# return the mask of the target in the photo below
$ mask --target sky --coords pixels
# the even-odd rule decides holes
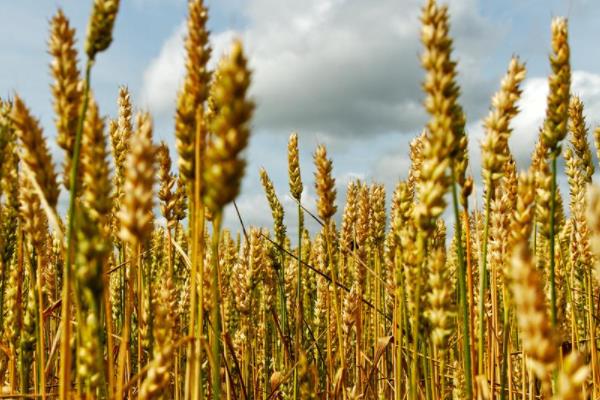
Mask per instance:
[[[288,194],[286,142],[291,132],[298,131],[305,206],[312,211],[315,207],[313,152],[318,144],[325,144],[333,160],[338,192],[338,217],[342,214],[346,183],[355,178],[384,184],[390,195],[397,181],[406,177],[409,166],[408,145],[427,121],[420,86],[424,73],[420,66],[419,15],[425,0],[207,0],[214,66],[236,37],[242,39],[254,77],[250,92],[257,106],[252,123],[252,137],[245,155],[249,163],[237,203],[246,225],[270,226],[272,220],[257,173],[262,166],[270,175],[287,214],[286,220],[292,238],[296,233],[295,203]],[[597,54],[597,39],[600,35],[600,5],[594,0],[440,0],[449,6],[455,58],[458,62],[458,79],[462,92],[460,100],[467,114],[471,167],[470,171],[479,182],[480,142],[484,134],[482,121],[489,109],[490,98],[498,88],[512,55],[518,55],[526,64],[528,71],[510,145],[520,168],[526,168],[545,112],[551,20],[556,16],[566,16],[569,20],[573,80],[572,91],[585,101],[587,121],[593,130],[600,122],[600,58]],[[186,0],[122,0],[111,47],[99,56],[93,71],[92,87],[103,114],[115,118],[118,86],[128,85],[136,108],[151,111],[155,121],[155,141],[166,140],[175,159],[173,121],[175,98],[184,73],[183,43],[187,5]],[[47,48],[49,19],[61,7],[76,29],[79,49],[82,45],[92,0],[0,0],[0,98],[19,93],[42,123],[57,166],[63,157],[55,141]],[[230,206],[226,212],[225,225],[237,230],[240,226]],[[567,193],[565,177],[559,177],[563,193]],[[481,190],[476,190],[474,199],[481,204]],[[313,231],[317,224],[308,220]]]

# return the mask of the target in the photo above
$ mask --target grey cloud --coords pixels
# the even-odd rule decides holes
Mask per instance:
[[[380,0],[373,2],[354,0],[308,0],[301,2],[289,0],[251,0],[246,3],[245,14],[248,24],[239,34],[246,42],[254,75],[252,93],[258,105],[254,122],[257,129],[274,132],[288,132],[292,130],[325,132],[334,136],[369,136],[395,131],[414,131],[423,125],[426,116],[421,106],[422,94],[420,87],[424,75],[418,60],[421,50],[419,38],[421,1]],[[462,101],[469,114],[478,117],[484,112],[492,81],[480,74],[481,59],[501,34],[501,30],[476,12],[477,8],[473,0],[450,1],[451,33],[456,39],[456,54],[459,61],[460,81],[464,91]],[[153,93],[157,99],[154,112],[163,112],[175,104],[166,93],[175,93],[182,74],[182,63],[175,63],[169,55],[180,54],[182,42],[171,38],[165,44],[161,53],[146,70],[144,93],[147,100]],[[233,36],[232,31],[212,36],[219,49]],[[179,29],[174,35],[181,36]]]
[[[254,91],[260,106],[257,113],[257,126],[274,130],[287,130],[291,127],[300,127],[308,130],[323,129],[338,135],[370,135],[394,131],[412,131],[423,124],[425,115],[420,104],[422,97],[420,86],[423,75],[418,58],[420,50],[419,27],[420,1],[400,2],[378,1],[376,6],[369,2],[350,1],[342,2],[329,2],[330,6],[324,11],[318,12],[316,6],[310,30],[288,28],[285,20],[277,26],[274,22],[269,28],[246,32],[253,51],[253,62],[257,70]],[[490,86],[476,71],[478,59],[495,38],[495,30],[468,7],[461,7],[461,2],[452,2],[453,33],[457,38],[458,57],[465,62],[461,69],[468,77],[462,80],[464,87],[464,103],[469,111],[478,116],[481,112],[481,87]],[[285,38],[270,39],[278,28]]]

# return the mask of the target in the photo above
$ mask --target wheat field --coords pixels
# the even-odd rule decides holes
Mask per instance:
[[[172,161],[168,144],[153,141],[153,117],[135,106],[125,85],[118,90],[118,116],[103,116],[95,99],[92,85],[95,60],[110,47],[119,0],[94,0],[83,46],[85,54],[77,54],[75,29],[60,9],[49,22],[51,89],[56,143],[63,152],[63,163],[55,165],[42,125],[18,93],[0,101],[0,399],[294,399],[599,399],[600,391],[597,326],[600,315],[600,187],[593,185],[595,156],[600,158],[600,127],[591,130],[585,122],[583,101],[572,93],[567,19],[552,19],[546,113],[528,168],[519,171],[508,144],[527,71],[524,63],[514,55],[490,103],[481,144],[481,193],[477,193],[469,164],[467,122],[462,108],[447,6],[424,0],[421,12],[421,59],[427,123],[411,143],[409,176],[390,189],[378,183],[355,180],[348,183],[345,204],[337,204],[333,162],[323,144],[314,149],[314,178],[300,170],[299,134],[290,134],[287,151],[289,188],[275,188],[266,170],[260,169],[260,179],[272,216],[272,227],[246,226],[240,214],[237,232],[223,226],[224,208],[236,200],[243,179],[255,105],[248,91],[253,77],[242,42],[235,39],[214,70],[208,68],[211,50],[204,0],[189,0],[185,50],[185,77],[177,96],[173,133],[178,160]],[[286,215],[277,193],[288,191],[298,212]],[[303,204],[307,185],[315,185],[317,204]],[[558,191],[557,174],[568,177],[568,194]],[[61,190],[69,200],[66,214],[57,207]],[[305,219],[317,220],[320,231],[309,233]],[[298,237],[289,237],[285,225],[298,224]]]

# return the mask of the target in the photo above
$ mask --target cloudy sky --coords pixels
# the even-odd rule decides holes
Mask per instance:
[[[344,200],[345,184],[354,177],[385,183],[390,193],[396,181],[405,177],[408,167],[408,143],[421,129],[426,119],[422,106],[419,29],[420,0],[207,0],[215,60],[226,50],[235,36],[243,39],[254,72],[251,93],[258,106],[253,122],[253,134],[247,156],[249,163],[238,205],[247,224],[270,225],[270,215],[258,178],[258,169],[265,166],[291,216],[294,205],[287,193],[286,142],[291,131],[299,132],[306,206],[314,210],[312,153],[317,144],[325,143],[333,159],[340,200]],[[600,35],[600,7],[595,0],[450,0],[451,33],[455,40],[455,56],[459,62],[459,79],[462,89],[461,101],[467,113],[473,174],[479,177],[481,122],[512,54],[519,55],[529,68],[521,108],[510,144],[522,168],[526,165],[544,113],[547,85],[550,21],[555,16],[569,17],[573,75],[573,91],[585,101],[588,123],[594,128],[600,121],[600,58],[597,54],[597,39]],[[97,59],[92,86],[104,115],[115,116],[118,85],[129,85],[136,107],[151,110],[155,119],[155,137],[173,146],[173,116],[175,96],[183,74],[183,39],[185,32],[186,0],[123,0],[111,48]],[[79,46],[82,42],[91,1],[73,0],[0,0],[0,97],[19,92],[42,122],[58,165],[61,155],[54,142],[47,47],[48,20],[60,6],[78,30]],[[229,209],[226,224],[237,229],[237,220]],[[295,217],[288,218],[292,234]]]

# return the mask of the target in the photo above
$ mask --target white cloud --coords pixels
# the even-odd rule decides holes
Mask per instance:
[[[185,64],[183,44],[183,38],[185,34],[185,24],[181,24],[167,40],[162,47],[159,56],[151,62],[144,72],[141,100],[144,106],[155,112],[170,109],[174,104],[176,92],[180,85],[185,68]]]
[[[409,166],[408,143],[420,130],[427,118],[420,103],[423,95],[420,86],[424,75],[417,59],[420,52],[419,31],[420,0],[377,0],[375,4],[360,0],[237,0],[246,20],[239,32],[230,31],[213,34],[213,63],[224,52],[234,36],[239,35],[244,41],[253,71],[252,94],[258,105],[254,120],[255,132],[265,134],[258,147],[256,136],[250,146],[251,161],[263,163],[261,157],[285,159],[285,145],[266,133],[270,131],[287,135],[292,130],[299,131],[303,147],[324,143],[332,150],[337,177],[339,217],[343,209],[345,186],[355,171],[369,171],[358,177],[384,182],[390,194],[398,178],[405,177]],[[497,89],[503,67],[485,69],[486,62],[494,61],[496,42],[509,26],[499,27],[478,13],[481,8],[476,0],[450,0],[451,27],[462,92],[461,101],[469,117],[470,172],[479,181],[481,158],[480,142],[484,134],[481,118],[486,114],[492,93]],[[142,99],[157,115],[172,115],[176,95],[184,72],[183,39],[186,27],[182,24],[177,28],[145,71]],[[547,83],[546,77],[533,76],[525,80],[520,113],[516,118],[510,145],[522,169],[527,164],[545,114]],[[251,164],[238,205],[247,225],[272,226],[271,215],[255,172],[258,166]],[[596,126],[600,109],[600,75],[579,70],[573,73],[573,93],[580,95],[585,103],[589,125]],[[296,237],[296,204],[286,195],[285,170],[280,163],[269,161],[272,176],[284,205],[290,237]],[[307,192],[303,203],[313,211],[316,203],[310,173],[311,157],[302,157],[302,164]],[[230,206],[226,212],[228,226],[238,228],[237,217]],[[279,155],[273,156],[274,144],[282,145]]]
[[[523,86],[523,92],[520,104],[521,111],[514,121],[514,131],[511,137],[510,144],[511,149],[521,168],[527,167],[540,131],[545,116],[548,91],[548,83],[546,77],[533,77],[526,80]],[[580,96],[584,104],[584,112],[587,117],[588,123],[592,128],[599,122],[597,117],[600,112],[600,75],[584,71],[574,71],[572,75],[572,94]]]
[[[271,213],[265,195],[260,193],[246,195],[242,194],[236,201],[237,206],[243,221],[246,228],[250,226],[256,226],[267,227],[272,225]],[[236,230],[241,229],[238,216],[232,203],[225,210],[225,217],[224,224]]]
[[[240,35],[245,40],[254,74],[252,92],[258,105],[254,121],[258,129],[288,132],[292,130],[326,132],[333,136],[370,135],[394,131],[412,131],[423,123],[425,116],[420,104],[422,72],[417,58],[420,51],[419,30],[420,0],[378,0],[377,5],[359,0],[247,0],[244,10],[248,23]],[[496,38],[499,30],[477,13],[474,0],[456,0],[450,2],[453,34],[456,38],[461,73],[469,77],[463,82],[464,104],[477,113],[481,108],[480,94],[483,77],[477,72],[480,58]],[[184,70],[182,60],[176,61],[174,57],[181,58],[183,25],[165,42],[159,55],[148,67],[144,76],[143,98],[155,112],[166,112],[174,105],[174,98]],[[214,34],[215,54],[219,55],[234,33]]]
[[[144,72],[141,99],[142,105],[159,116],[174,110],[177,93],[181,85],[185,71],[185,60],[184,41],[187,30],[186,23],[181,23],[163,45],[158,56],[151,62]],[[225,31],[211,37],[211,43],[213,51],[209,67],[214,68],[219,56],[225,53],[227,46],[235,36],[235,31]]]
[[[511,150],[517,161],[518,168],[523,169],[528,167],[532,153],[539,136],[539,129],[542,125],[545,117],[548,88],[547,77],[532,77],[525,80],[522,86],[523,92],[519,103],[520,111],[512,123],[513,131],[509,143]],[[596,74],[585,71],[574,71],[572,77],[572,94],[580,97],[584,103],[584,111],[589,128],[589,141],[593,147],[592,130],[600,124],[600,74]],[[401,143],[396,143],[394,147],[380,156],[372,169],[372,175],[390,187],[399,179],[404,179],[410,165],[408,140],[404,143],[400,138]],[[485,134],[483,127],[483,119],[479,119],[467,124],[467,130],[469,141],[469,169],[468,173],[472,174],[478,183],[481,178],[481,142]]]
[[[527,78],[523,85],[523,93],[519,102],[520,112],[515,118],[513,124],[514,129],[509,142],[511,150],[520,168],[524,168],[529,164],[529,160],[539,136],[539,129],[542,125],[545,114],[548,89],[548,82],[546,78],[540,77]]]
[[[372,169],[372,177],[386,186],[389,190],[393,190],[398,180],[407,178],[411,162],[409,154],[410,150],[409,144],[413,137],[405,136],[400,144],[396,144],[393,149],[386,152],[379,157]]]
[[[271,211],[268,202],[261,186],[257,192],[251,194],[242,193],[236,201],[240,214],[246,228],[253,226],[268,227],[272,228],[273,222]],[[283,190],[277,191],[277,195],[284,209],[284,223],[287,228],[287,234],[295,244],[298,233],[298,216],[297,203],[287,192],[287,187]],[[236,212],[233,203],[225,208],[225,225],[235,231],[241,229],[239,218]],[[311,186],[307,186],[302,195],[302,203],[306,210],[315,215],[317,215],[315,206],[317,199]],[[317,233],[321,226],[307,213],[305,213],[304,223],[306,228],[312,233]],[[340,186],[338,183],[338,197],[340,194]],[[345,197],[345,189],[342,191]]]

